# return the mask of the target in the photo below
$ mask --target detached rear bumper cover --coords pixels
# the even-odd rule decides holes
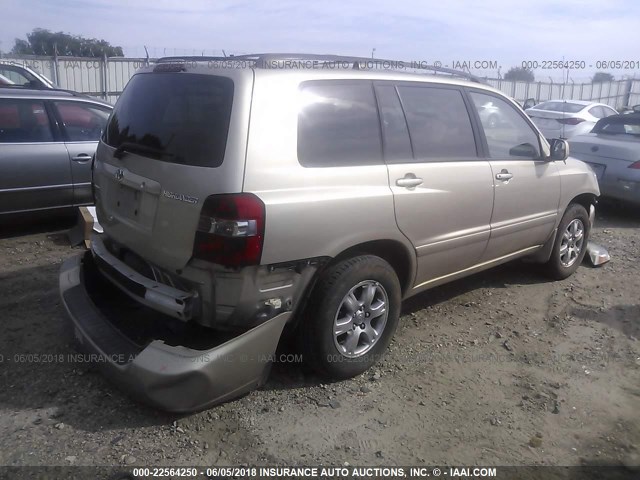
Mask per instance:
[[[72,321],[77,339],[86,351],[99,357],[98,366],[126,391],[137,398],[161,409],[177,412],[189,412],[203,409],[238,396],[258,387],[266,381],[274,354],[283,329],[291,313],[285,312],[213,349],[204,351],[168,345],[157,339],[141,350],[114,328],[92,302],[82,282],[82,270],[83,254],[64,261],[60,273],[60,289],[62,300]]]

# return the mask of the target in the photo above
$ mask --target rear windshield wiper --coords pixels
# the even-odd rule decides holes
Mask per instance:
[[[126,152],[145,154],[152,156],[163,157],[170,157],[174,155],[165,151],[160,149],[131,142],[122,142],[116,149],[113,155],[116,158],[121,159]]]

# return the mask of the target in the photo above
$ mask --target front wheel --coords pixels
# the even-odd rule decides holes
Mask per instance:
[[[397,326],[400,312],[401,290],[397,275],[391,266],[381,258],[370,255],[362,255],[345,260],[330,267],[319,280],[301,320],[299,338],[305,358],[318,373],[336,379],[350,378],[364,372],[377,362],[388,346]]]
[[[572,275],[577,269],[581,263],[585,255],[590,231],[590,226],[589,217],[586,210],[582,205],[576,204],[570,204],[560,222],[551,256],[545,266],[546,270],[550,277],[559,280],[564,279]]]

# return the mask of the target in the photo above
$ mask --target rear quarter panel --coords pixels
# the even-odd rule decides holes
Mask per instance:
[[[322,256],[334,257],[354,245],[373,240],[395,240],[404,246],[415,264],[415,249],[397,228],[392,194],[389,183],[386,165],[314,168],[303,167],[297,160],[298,89],[300,82],[318,78],[303,74],[295,75],[278,75],[268,71],[257,71],[252,104],[251,121],[248,143],[244,190],[258,195],[266,204],[266,223],[262,264],[269,264]]]

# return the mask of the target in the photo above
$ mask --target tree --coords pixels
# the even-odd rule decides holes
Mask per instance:
[[[601,83],[614,81],[614,77],[612,74],[605,72],[598,72],[596,73],[595,73],[592,79],[592,83]]]
[[[117,56],[124,56],[122,47],[112,46],[109,42],[93,38],[89,39],[78,35],[73,35],[62,32],[52,32],[46,29],[37,28],[27,35],[27,40],[21,39],[16,39],[13,47],[10,53],[17,54],[48,55],[56,54],[63,56],[98,57],[105,55],[110,57]]]
[[[512,67],[505,73],[504,78],[506,80],[518,81],[531,82],[535,82],[535,77],[533,71],[529,69],[522,67]]]

